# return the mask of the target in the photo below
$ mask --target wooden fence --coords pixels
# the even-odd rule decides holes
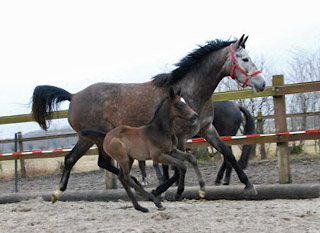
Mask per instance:
[[[276,133],[287,132],[285,99],[285,95],[309,92],[320,91],[320,81],[300,83],[285,85],[284,82],[284,77],[281,75],[273,76],[273,85],[266,88],[266,90],[262,92],[256,93],[251,90],[230,91],[226,92],[214,93],[212,97],[212,101],[220,101],[240,99],[262,97],[272,96],[274,105],[274,116],[272,116],[275,120],[275,129]],[[288,141],[307,140],[311,140],[320,139],[320,131],[308,134],[284,134],[270,135],[262,137],[254,137],[224,140],[225,143],[229,145],[246,144],[277,143],[277,155],[279,159],[279,183],[290,183],[291,181],[289,160]],[[55,153],[23,155],[0,156],[0,160],[9,160],[41,158],[64,156],[65,152],[55,152]],[[26,114],[22,115],[0,117],[0,124],[8,124],[26,122],[30,122],[34,120],[30,114]],[[63,135],[58,135],[41,137],[23,138],[19,140],[20,142],[53,138],[74,136],[77,134],[65,134]],[[187,147],[199,147],[208,146],[207,142],[198,142],[188,143]],[[67,111],[61,111],[54,113],[54,119],[63,118],[67,118]],[[0,143],[12,142],[15,140],[0,140]],[[96,151],[90,151],[89,154],[96,153]]]

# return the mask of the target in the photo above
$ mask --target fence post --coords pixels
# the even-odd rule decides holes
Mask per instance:
[[[14,166],[15,170],[15,191],[17,194],[18,190],[18,162],[16,158],[15,160]],[[14,142],[15,152],[18,152],[18,135],[19,134],[15,133],[15,137],[13,138],[15,138]]]
[[[106,189],[117,189],[117,182],[116,182],[117,180],[114,174],[108,171],[105,171],[105,181]],[[111,165],[114,166],[115,166],[115,163],[113,159],[111,159]]]
[[[258,134],[262,134],[264,133],[263,126],[262,112],[258,112],[257,119],[257,132]],[[260,150],[261,160],[265,160],[266,158],[266,154],[265,145],[266,144],[262,143],[260,145]]]
[[[290,169],[290,162],[289,157],[288,142],[278,142],[277,145],[277,154],[279,170],[279,183],[283,184],[290,183],[292,182],[291,178]],[[277,134],[278,133],[283,132],[287,132],[286,113],[285,96],[283,95],[278,95],[276,94],[273,98],[274,106],[275,126]],[[272,80],[274,89],[277,94],[277,92],[278,88],[276,87],[283,85],[284,85],[284,76],[282,75],[275,75]]]
[[[25,160],[24,159],[20,159],[21,176],[22,178],[26,178],[27,176],[26,168],[25,164]],[[24,151],[22,137],[22,133],[20,132],[16,133],[18,134],[18,151],[20,152]]]

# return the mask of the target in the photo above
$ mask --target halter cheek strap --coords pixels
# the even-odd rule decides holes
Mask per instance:
[[[245,87],[248,82],[249,81],[251,77],[253,77],[258,74],[263,72],[261,71],[257,71],[250,75],[241,68],[236,62],[234,54],[232,45],[234,44],[232,44],[228,47],[230,48],[230,52],[232,59],[232,67],[230,72],[230,76],[232,79],[236,79],[233,77],[234,73],[234,72],[236,68],[247,77],[247,78],[243,84],[238,84],[242,87]]]

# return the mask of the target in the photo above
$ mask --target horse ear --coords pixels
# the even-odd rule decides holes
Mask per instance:
[[[243,42],[243,46],[245,46],[245,44],[249,36],[246,36]]]
[[[177,96],[181,96],[181,89],[180,87],[176,93]]]
[[[172,99],[174,99],[176,95],[172,87],[171,89],[170,87],[169,91],[169,95],[170,99],[174,100]]]
[[[239,49],[238,48],[242,47],[244,38],[245,35],[243,34],[240,39],[236,41],[235,45],[235,49]]]

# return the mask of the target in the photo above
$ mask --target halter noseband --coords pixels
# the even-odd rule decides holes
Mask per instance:
[[[242,87],[245,87],[248,82],[249,81],[251,77],[253,77],[258,74],[263,72],[261,71],[257,71],[250,75],[241,68],[236,62],[234,54],[232,45],[234,44],[232,44],[229,46],[232,59],[232,67],[230,72],[230,76],[232,79],[236,79],[233,77],[234,71],[236,68],[246,76],[247,78],[243,84],[238,84]]]

